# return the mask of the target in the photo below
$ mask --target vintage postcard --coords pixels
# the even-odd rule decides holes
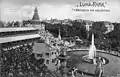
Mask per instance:
[[[0,77],[120,77],[120,0],[0,0]]]

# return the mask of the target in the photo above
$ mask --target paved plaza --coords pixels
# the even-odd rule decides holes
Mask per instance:
[[[69,58],[67,64],[68,62],[68,66],[75,67],[79,68],[78,69],[79,71],[80,69],[80,71],[92,76],[93,74],[94,76],[95,66],[95,65],[83,62],[82,61],[82,56],[88,53],[87,51],[73,51],[71,52],[72,51],[68,52],[68,55],[71,57]],[[102,75],[107,76],[117,76],[115,75],[120,74],[120,57],[115,56],[105,53],[97,52],[97,55],[107,58],[109,61],[109,63],[105,65],[104,65],[103,69],[104,67],[104,74]]]

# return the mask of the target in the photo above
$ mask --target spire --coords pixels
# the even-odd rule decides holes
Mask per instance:
[[[59,33],[58,37],[61,41],[61,35],[60,30],[59,28]]]
[[[34,11],[34,14],[32,20],[39,20],[39,18],[38,11],[37,6]]]
[[[38,13],[38,10],[36,6],[34,12]]]

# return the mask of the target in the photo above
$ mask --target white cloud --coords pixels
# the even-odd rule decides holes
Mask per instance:
[[[68,18],[72,18],[71,12],[72,13],[71,5],[61,5],[63,6],[51,5],[44,4],[39,7],[40,16],[44,18],[56,18],[61,19]]]
[[[54,18],[62,19],[66,18],[77,19],[75,18],[79,19],[77,18],[88,20],[103,21],[109,21],[116,22],[120,22],[120,9],[119,11],[120,6],[120,2],[117,0],[113,1],[108,1],[107,6],[107,8],[109,8],[111,12],[106,12],[108,13],[104,12],[78,12],[76,13],[72,11],[72,7],[75,5],[66,4],[68,5],[54,5],[46,3],[38,5],[39,4],[37,4],[39,11],[39,15],[41,19],[49,18],[47,19]],[[20,20],[32,18],[34,11],[34,7],[33,5],[29,5],[19,6],[12,4],[8,3],[4,3],[3,5],[2,3],[2,19],[5,20]]]

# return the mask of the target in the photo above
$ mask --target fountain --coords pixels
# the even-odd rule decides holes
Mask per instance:
[[[92,38],[91,45],[90,46],[88,55],[83,56],[82,59],[84,62],[91,63],[96,65],[99,57],[101,57],[101,59],[104,65],[110,62],[104,57],[96,55],[96,50],[97,52],[94,42],[94,34],[92,34]]]
[[[83,59],[87,61],[91,61],[92,60],[95,65],[96,63],[96,48],[94,44],[94,34],[92,34],[92,39],[89,51],[89,54],[84,56],[83,55]]]
[[[94,44],[94,35],[92,33],[92,40],[91,45],[89,51],[89,58],[91,59],[95,59],[96,55],[96,48]]]

